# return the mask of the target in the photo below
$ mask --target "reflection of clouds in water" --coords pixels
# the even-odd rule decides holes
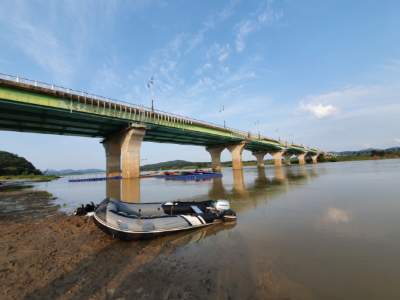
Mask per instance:
[[[336,208],[329,208],[325,216],[324,215],[324,220],[327,222],[339,224],[337,223],[348,223],[350,220],[350,214],[344,210],[343,210]]]

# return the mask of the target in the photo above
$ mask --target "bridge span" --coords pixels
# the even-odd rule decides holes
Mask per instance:
[[[111,99],[40,82],[0,73],[0,130],[79,136],[101,138],[106,154],[106,170],[108,176],[121,175],[125,178],[134,178],[140,176],[140,148],[143,141],[203,146],[211,154],[212,169],[218,172],[221,168],[221,152],[227,148],[232,154],[232,169],[242,169],[242,153],[244,149],[250,150],[256,158],[259,167],[263,167],[265,155],[270,152],[274,160],[275,165],[280,166],[285,158],[296,155],[300,164],[305,164],[308,155],[315,164],[319,155],[324,154],[317,149],[280,141],[260,135],[234,129],[203,121]]]

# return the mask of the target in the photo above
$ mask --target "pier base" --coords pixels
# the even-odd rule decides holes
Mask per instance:
[[[140,149],[143,138],[145,134],[145,128],[141,126],[139,127],[132,127],[106,138],[102,141],[106,154],[106,169],[107,177],[114,176],[121,176],[124,178],[140,178]]]
[[[272,153],[271,154],[274,160],[274,165],[278,167],[282,166],[282,160],[284,152],[285,151],[280,151]]]
[[[299,165],[305,165],[306,161],[305,163],[305,159],[306,153],[302,153],[304,154],[300,154],[297,156]]]
[[[313,155],[311,156],[312,160],[313,163],[316,164],[317,164],[318,154],[317,155]]]
[[[205,148],[210,153],[212,162],[211,164],[213,172],[221,172],[221,155],[222,151],[226,148],[223,146],[209,146]]]
[[[260,168],[264,168],[265,164],[264,162],[264,158],[267,153],[268,152],[264,152],[258,151],[260,152],[252,152],[252,154],[256,157],[257,161],[257,167]]]
[[[231,152],[232,158],[232,169],[234,170],[238,170],[242,169],[242,153],[246,144],[245,142],[240,142],[239,144],[231,145],[227,147],[230,152]]]

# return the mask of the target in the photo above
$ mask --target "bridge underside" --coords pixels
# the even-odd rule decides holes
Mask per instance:
[[[319,152],[300,145],[289,145],[266,137],[256,136],[247,133],[208,123],[139,107],[97,98],[91,98],[88,94],[72,93],[64,89],[60,90],[23,83],[0,79],[0,130],[102,138],[107,158],[107,174],[122,172],[122,176],[135,177],[139,175],[141,141],[187,145],[205,146],[211,156],[213,168],[220,169],[221,164],[220,160],[221,152],[226,148],[232,153],[232,167],[239,170],[242,166],[242,151],[246,149],[252,152],[257,158],[258,166],[264,166],[264,158],[267,153],[271,153],[277,166],[281,165],[286,156],[297,155],[300,162],[304,163],[306,154],[310,155],[315,163]]]
[[[78,112],[66,113],[65,110],[49,108],[38,106],[15,103],[0,99],[0,130],[63,135],[104,138],[114,134],[130,126],[131,122],[126,120],[87,114]],[[171,143],[189,145],[197,145],[202,146],[234,143],[243,140],[239,138],[227,137],[223,137],[205,133],[201,133],[180,128],[173,128],[152,124],[146,124],[146,134],[143,141],[163,143]]]

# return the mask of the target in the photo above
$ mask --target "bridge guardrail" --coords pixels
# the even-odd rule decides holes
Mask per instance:
[[[233,133],[245,139],[247,138],[275,143],[281,146],[295,146],[294,144],[290,144],[286,141],[280,141],[258,134],[253,134],[249,131],[245,131],[219,125],[215,123],[200,120],[190,117],[180,115],[144,106],[110,98],[102,96],[68,88],[35,80],[33,80],[18,76],[0,73],[0,79],[28,85],[34,87],[38,87],[70,94],[80,97],[84,97],[120,105],[122,105],[140,110],[149,113],[156,113],[175,118],[183,123],[187,123],[204,126]]]

